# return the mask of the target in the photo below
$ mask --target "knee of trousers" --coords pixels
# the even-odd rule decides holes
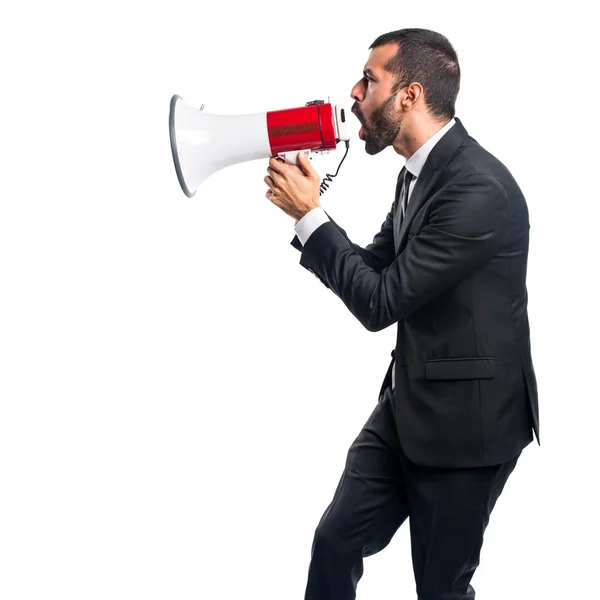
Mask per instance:
[[[351,534],[351,532],[341,527],[336,527],[333,523],[325,521],[316,528],[314,535],[313,546],[313,550],[339,554],[345,554],[353,552],[362,552],[361,540]]]

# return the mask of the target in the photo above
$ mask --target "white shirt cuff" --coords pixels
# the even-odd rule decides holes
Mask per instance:
[[[307,213],[295,224],[294,229],[298,238],[302,244],[304,246],[313,232],[321,225],[330,221],[330,220],[322,207],[316,207]]]

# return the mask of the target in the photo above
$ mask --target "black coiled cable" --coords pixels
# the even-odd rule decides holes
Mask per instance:
[[[331,174],[327,173],[325,178],[323,180],[320,185],[320,195],[323,195],[324,192],[328,190],[329,184],[332,180],[332,178],[337,176],[340,168],[348,152],[349,146],[349,141],[345,139],[346,151],[342,159],[339,164],[335,174]]]

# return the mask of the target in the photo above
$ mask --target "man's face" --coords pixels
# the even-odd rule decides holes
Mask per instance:
[[[395,107],[397,92],[391,96],[391,90],[395,80],[393,75],[384,69],[384,65],[396,54],[398,47],[395,43],[372,49],[364,70],[364,77],[355,84],[351,91],[351,96],[355,101],[351,109],[362,125],[359,135],[365,142],[365,149],[368,154],[373,155],[379,153],[394,142],[400,130],[402,118],[400,113]]]

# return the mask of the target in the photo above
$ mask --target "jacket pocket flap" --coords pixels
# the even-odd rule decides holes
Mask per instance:
[[[432,359],[426,363],[425,378],[429,380],[444,380],[493,378],[495,374],[495,362],[494,357],[476,357],[472,358],[464,358]]]

